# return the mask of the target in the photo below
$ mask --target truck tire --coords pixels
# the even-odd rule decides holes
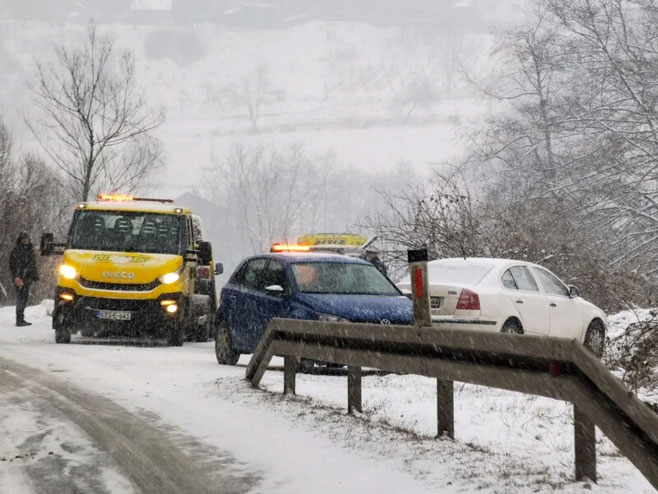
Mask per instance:
[[[71,330],[67,327],[67,323],[64,312],[62,310],[58,310],[54,315],[53,325],[55,328],[55,341],[58,345],[62,343],[67,344],[71,342]]]
[[[194,329],[194,338],[196,342],[206,342],[209,340],[212,328],[212,315],[209,301],[207,304],[197,306],[197,310],[193,319]],[[206,315],[206,321],[202,324],[198,324],[198,318]]]
[[[59,328],[55,330],[55,342],[58,344],[62,343],[67,344],[71,342],[71,331],[67,328]]]
[[[197,330],[195,334],[195,341],[200,342],[207,342],[210,337],[212,320],[211,314],[207,314],[206,322],[200,325],[197,325]]]
[[[224,321],[220,320],[216,325],[215,348],[216,357],[218,364],[235,366],[239,359],[240,353],[231,348],[230,330]]]
[[[177,321],[172,321],[168,323],[167,332],[167,346],[182,346],[184,342],[185,334],[183,326]]]

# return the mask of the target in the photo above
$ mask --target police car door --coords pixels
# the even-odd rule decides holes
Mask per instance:
[[[290,301],[289,303],[290,287],[286,275],[285,268],[282,263],[276,260],[270,259],[267,264],[259,281],[259,288],[253,293],[254,301],[254,305],[250,308],[253,312],[252,317],[252,326],[247,336],[249,340],[245,342],[249,348],[255,349],[260,339],[266,330],[272,318],[277,317],[285,317],[289,314]]]
[[[259,338],[259,329],[261,322],[259,299],[258,295],[263,286],[263,281],[268,260],[264,258],[256,258],[248,261],[239,275],[231,294],[227,295],[232,307],[227,312],[229,319],[228,323],[232,329],[232,334],[234,346],[244,352],[252,351],[251,342]]]

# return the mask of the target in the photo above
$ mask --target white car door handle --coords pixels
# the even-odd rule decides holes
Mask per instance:
[[[523,300],[516,300],[516,303],[519,304],[523,304]]]
[[[554,303],[552,303],[551,302],[550,307],[556,307],[558,306]]]

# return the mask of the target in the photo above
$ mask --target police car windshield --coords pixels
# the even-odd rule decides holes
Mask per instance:
[[[399,296],[400,292],[394,285],[373,266],[368,264],[325,262],[312,262],[310,263],[294,263],[291,267],[299,290],[304,293],[329,294],[346,294]]]
[[[79,211],[72,229],[70,248],[77,249],[125,252],[134,252],[176,254],[180,253],[181,237],[181,221],[176,215],[118,211]]]

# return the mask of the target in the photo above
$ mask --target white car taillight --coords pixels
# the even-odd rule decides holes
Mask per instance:
[[[478,294],[467,289],[463,289],[460,294],[456,308],[458,310],[480,310],[480,302]]]

